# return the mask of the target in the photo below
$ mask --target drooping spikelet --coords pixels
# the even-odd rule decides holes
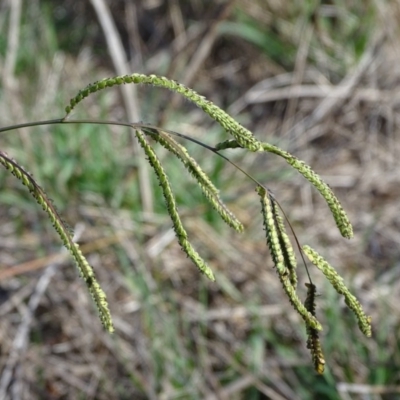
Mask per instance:
[[[6,153],[0,151],[0,163],[26,186],[31,194],[42,208],[47,214],[64,245],[68,249],[75,260],[80,273],[86,284],[98,310],[101,321],[106,330],[110,332],[114,331],[111,315],[108,307],[108,303],[104,292],[97,281],[93,270],[80,250],[78,244],[74,243],[69,230],[65,223],[60,216],[52,203],[44,191],[36,182],[32,176],[21,166],[14,160],[8,157]]]
[[[188,239],[187,231],[184,228],[178,213],[175,199],[167,176],[157,156],[154,151],[147,142],[143,133],[136,129],[136,136],[147,157],[150,164],[154,170],[161,187],[167,207],[168,213],[170,215],[175,233],[179,243],[182,249],[186,254],[194,263],[199,269],[203,273],[211,280],[215,280],[214,275],[211,269],[194,249]]]
[[[365,314],[361,305],[354,295],[351,294],[351,293],[344,283],[343,279],[331,265],[313,249],[309,246],[305,245],[302,248],[308,258],[317,268],[321,270],[326,277],[338,293],[343,295],[345,299],[345,302],[355,315],[358,321],[359,328],[367,337],[371,337],[371,318]]]
[[[324,371],[325,365],[325,361],[320,342],[319,338],[318,331],[307,324],[306,329],[308,337],[307,344],[307,348],[310,349],[313,361],[314,367],[317,373],[322,374]],[[311,283],[306,283],[307,291],[307,296],[304,304],[306,308],[311,314],[315,316],[316,306],[316,286]]]
[[[286,293],[291,303],[295,309],[307,324],[317,330],[322,330],[322,326],[318,321],[305,307],[299,298],[294,287],[291,282],[289,271],[285,263],[285,258],[282,249],[277,227],[276,218],[273,212],[272,203],[270,195],[264,187],[258,186],[256,190],[260,197],[265,231],[266,231],[267,243],[273,260],[281,282]]]

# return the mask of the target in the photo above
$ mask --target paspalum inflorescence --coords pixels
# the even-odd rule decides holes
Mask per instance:
[[[4,131],[27,126],[62,123],[105,123],[129,126],[134,129],[137,139],[158,179],[177,239],[182,249],[198,268],[204,274],[211,280],[215,279],[212,270],[193,247],[179,215],[174,195],[167,176],[160,161],[147,139],[148,136],[178,158],[198,184],[206,198],[227,224],[238,232],[242,232],[244,228],[242,224],[223,202],[217,189],[200,166],[190,155],[187,149],[173,138],[174,135],[191,140],[205,147],[234,165],[252,179],[261,202],[261,210],[268,247],[284,290],[294,308],[304,321],[308,334],[307,346],[311,352],[315,370],[319,373],[324,372],[325,362],[318,335],[322,327],[316,316],[316,288],[307,269],[310,282],[306,284],[307,288],[307,298],[303,304],[297,292],[297,259],[290,239],[286,231],[282,209],[271,191],[222,154],[223,150],[238,148],[253,152],[270,152],[281,157],[308,180],[326,200],[339,230],[344,238],[351,238],[353,234],[352,226],[341,204],[329,186],[305,163],[279,147],[258,141],[253,134],[215,104],[186,86],[165,77],[135,73],[130,75],[107,78],[90,84],[73,97],[66,108],[66,115],[60,119],[23,124],[0,129]],[[168,89],[183,96],[198,106],[224,129],[232,138],[211,147],[192,138],[163,128],[141,123],[125,123],[109,121],[69,121],[70,113],[83,99],[94,93],[121,84],[143,84]],[[114,330],[105,294],[98,283],[93,270],[72,238],[72,234],[47,196],[45,192],[28,172],[4,152],[0,152],[0,163],[26,186],[31,194],[47,214],[62,241],[72,255],[98,309],[102,323],[110,333]],[[335,269],[309,246],[299,248],[316,267],[321,270],[336,291],[344,296],[346,304],[354,312],[361,330],[366,336],[371,336],[371,319],[366,315],[357,299],[352,295]]]

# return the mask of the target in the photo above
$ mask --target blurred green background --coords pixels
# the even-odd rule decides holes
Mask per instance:
[[[41,209],[18,181],[4,170],[0,176],[0,395],[7,399],[373,399],[400,399],[399,307],[400,283],[399,150],[399,17],[399,2],[357,1],[202,1],[198,0],[34,1],[0,1],[0,126],[63,117],[68,100],[89,83],[124,71],[162,74],[194,88],[233,115],[261,140],[277,144],[310,164],[335,190],[354,224],[355,238],[350,241],[340,238],[328,208],[315,190],[277,157],[230,150],[226,154],[271,189],[283,207],[301,243],[313,246],[337,268],[373,319],[373,338],[365,339],[344,304],[316,270],[310,269],[319,291],[317,314],[324,327],[321,338],[327,364],[325,375],[316,376],[306,344],[305,328],[283,293],[265,244],[259,203],[252,181],[208,151],[189,142],[187,146],[221,191],[221,195],[246,226],[245,234],[232,233],[218,218],[180,163],[155,145],[175,191],[182,218],[193,244],[216,272],[217,283],[207,282],[181,251],[175,239],[158,184],[128,129],[85,124],[26,128],[0,134],[1,148],[33,174],[75,232],[109,299],[116,330],[112,337],[103,331],[84,284]],[[198,109],[164,90],[141,86],[126,94],[116,87],[84,99],[72,117],[145,122],[170,128],[213,145],[229,136]],[[304,299],[306,272],[299,265],[300,294]]]

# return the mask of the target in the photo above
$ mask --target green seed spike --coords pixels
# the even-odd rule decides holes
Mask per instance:
[[[161,76],[139,74],[135,74],[104,79],[100,81],[90,84],[84,89],[79,92],[75,97],[70,100],[70,104],[66,108],[66,118],[77,104],[92,93],[96,92],[105,88],[117,85],[133,83],[134,84],[145,84],[168,89],[173,92],[178,93],[198,106],[236,139],[237,143],[242,147],[254,152],[263,150],[261,143],[254,137],[252,133],[241,125],[233,118],[220,108],[210,101],[193,90],[177,82]]]
[[[287,162],[290,165],[303,175],[320,193],[326,201],[332,213],[336,223],[343,237],[351,239],[353,236],[353,229],[346,213],[342,207],[338,199],[335,195],[330,187],[321,179],[319,175],[312,170],[312,168],[291,154],[277,147],[267,143],[262,143],[264,150],[278,155],[284,158]]]
[[[269,194],[264,187],[258,186],[256,190],[260,197],[262,208],[262,213],[267,239],[267,244],[271,253],[272,258],[274,262],[280,279],[284,289],[291,303],[295,309],[303,319],[307,325],[312,327],[317,330],[322,330],[322,326],[318,321],[305,307],[301,302],[296,293],[296,291],[291,282],[289,272],[287,267],[285,264],[285,257],[284,257],[279,238],[276,219],[273,212],[271,199]]]
[[[211,280],[215,281],[213,273],[211,269],[194,249],[188,240],[187,232],[185,230],[179,216],[174,196],[167,176],[158,158],[153,150],[147,142],[143,133],[139,130],[135,130],[136,136],[147,157],[150,164],[154,170],[160,184],[167,205],[168,213],[170,216],[173,223],[173,227],[182,249],[198,268],[203,273]]]
[[[42,208],[47,214],[64,245],[71,253],[94,301],[98,310],[101,321],[106,330],[111,333],[114,331],[112,320],[107,301],[106,296],[97,281],[93,270],[80,250],[78,245],[74,243],[69,231],[53,205],[41,187],[36,182],[32,176],[21,166],[16,162],[10,158],[3,152],[0,151],[0,163],[26,186],[31,194]]]
[[[288,235],[287,236],[285,225],[279,211],[279,208],[275,200],[271,196],[271,205],[273,214],[275,218],[277,231],[285,262],[286,267],[287,267],[291,284],[296,290],[297,284],[297,275],[296,271],[297,267],[297,261],[295,253]]]
[[[343,295],[345,298],[345,302],[355,315],[358,321],[359,328],[367,337],[371,337],[371,317],[365,315],[361,305],[354,295],[353,296],[345,285],[343,279],[331,265],[313,249],[305,244],[302,248],[308,258],[317,268],[321,270],[326,277],[338,293]]]
[[[276,225],[275,218],[273,211],[272,204],[269,194],[265,188],[258,186],[256,190],[260,197],[261,201],[264,226],[266,232],[267,238],[267,243],[271,253],[272,258],[279,275],[284,275],[289,274],[285,264],[285,259],[282,250]]]
[[[306,178],[320,193],[324,198],[330,209],[340,232],[341,232],[342,236],[349,239],[353,237],[353,229],[347,215],[336,196],[328,185],[321,179],[319,175],[312,170],[312,168],[294,156],[276,146],[266,143],[262,143],[264,151],[270,152],[280,156],[286,160],[288,164],[294,168]],[[242,147],[236,140],[232,139],[219,143],[215,146],[216,150],[233,149]]]
[[[203,193],[212,206],[220,215],[223,220],[230,226],[238,232],[243,232],[244,228],[242,223],[237,218],[227,207],[219,196],[219,192],[207,175],[189,154],[186,148],[173,139],[169,134],[161,129],[153,130],[142,128],[143,133],[151,135],[150,136],[155,140],[172,153],[180,160],[189,172],[197,181]]]
[[[318,374],[323,374],[325,366],[325,361],[320,342],[319,338],[318,331],[311,327],[307,325],[306,329],[308,337],[307,344],[307,348],[310,349],[315,369]],[[311,314],[315,316],[316,306],[316,286],[311,283],[306,283],[307,291],[307,296],[304,304],[306,308]]]
[[[327,184],[307,165],[290,154],[271,144],[259,142],[252,133],[241,125],[233,118],[213,103],[193,90],[177,82],[161,76],[137,74],[107,78],[89,85],[70,100],[70,104],[66,108],[66,119],[75,106],[92,93],[102,90],[107,87],[131,83],[138,84],[145,84],[168,89],[183,96],[194,103],[225,129],[229,133],[235,138],[235,141],[222,142],[217,145],[217,149],[234,148],[238,147],[245,148],[253,152],[260,151],[266,151],[274,153],[284,158],[292,167],[296,169],[308,180],[313,184],[326,200],[332,212],[338,227],[342,235],[347,238],[351,238],[353,235],[352,227],[340,203]]]

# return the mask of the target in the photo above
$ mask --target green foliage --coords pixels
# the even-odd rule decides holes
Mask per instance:
[[[283,42],[280,36],[276,34],[273,30],[266,31],[256,22],[243,15],[239,19],[237,22],[225,21],[220,28],[221,34],[233,35],[243,39],[251,43],[265,53],[271,59],[280,64],[287,66],[292,64],[295,57],[296,48],[293,43]]]

